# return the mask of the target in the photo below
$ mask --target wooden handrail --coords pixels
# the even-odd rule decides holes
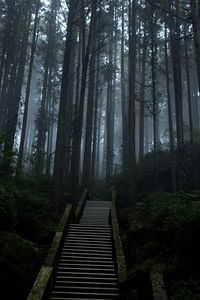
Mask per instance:
[[[72,206],[71,204],[67,204],[66,208],[56,229],[56,231],[52,244],[50,248],[46,259],[43,266],[42,266],[38,275],[35,281],[31,291],[27,299],[28,300],[41,300],[47,298],[48,300],[48,289],[50,286],[50,284],[56,264],[56,260],[58,256],[59,251],[63,242],[64,237],[66,230],[67,232],[68,225],[71,220],[72,216]]]
[[[61,243],[62,245],[63,236],[64,236],[70,222],[72,218],[72,206],[71,204],[67,204],[66,208],[62,216],[58,226],[57,225],[55,236],[50,249],[48,253],[47,257],[44,263],[44,266],[53,266],[55,263],[57,256],[57,255],[59,251]]]
[[[112,195],[111,214],[111,223],[112,229],[113,241],[116,258],[116,263],[118,274],[118,281],[120,285],[121,285],[127,281],[127,272],[125,258],[123,249],[120,236],[117,218],[116,205],[116,193],[114,189],[112,191]]]

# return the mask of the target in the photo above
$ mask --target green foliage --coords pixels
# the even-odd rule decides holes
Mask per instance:
[[[22,238],[17,234],[6,231],[0,230],[0,250],[1,254],[0,263],[1,272],[0,274],[1,290],[2,294],[6,295],[7,299],[15,299],[17,294],[20,295],[20,299],[26,299],[27,296],[35,277],[38,271],[43,258],[41,254],[37,245],[29,241]]]
[[[123,210],[120,214],[124,218],[128,219],[128,229],[123,231],[124,249],[128,260],[129,276],[133,279],[139,271],[147,272],[155,267],[164,274],[168,289],[168,292],[172,300],[183,299],[198,299],[200,288],[199,275],[200,263],[199,259],[200,245],[199,239],[200,221],[200,191],[196,190],[192,192],[182,192],[170,193],[155,191],[142,201],[138,202],[134,210],[123,214]],[[190,284],[185,283],[190,282]]]
[[[50,204],[51,182],[45,177],[35,178],[37,177],[24,177],[20,182],[16,184],[14,180],[10,178],[6,178],[1,181],[0,188],[0,224],[2,229],[9,230],[16,230],[23,236],[27,238],[31,239],[35,241],[39,241],[49,234],[47,233],[52,230],[51,226],[50,215]]]
[[[0,227],[5,229],[8,230],[12,230],[16,229],[17,223],[18,222],[17,217],[17,212],[15,208],[14,201],[12,201],[13,197],[12,199],[13,194],[17,193],[17,191],[14,187],[13,189],[13,191],[11,186],[0,186]]]
[[[6,294],[9,299],[19,298],[26,299],[38,272],[46,255],[54,234],[54,230],[57,224],[54,219],[50,207],[50,199],[52,182],[46,177],[22,177],[19,183],[12,178],[3,176],[0,181],[0,254],[0,267],[1,271],[0,278],[0,282],[2,289]],[[12,281],[12,289],[9,288]]]

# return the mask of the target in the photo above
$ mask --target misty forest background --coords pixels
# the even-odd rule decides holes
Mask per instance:
[[[94,199],[111,200],[111,188],[116,187],[118,216],[126,257],[130,283],[127,288],[127,299],[151,299],[147,274],[153,267],[163,272],[169,299],[200,299],[200,263],[199,256],[200,246],[198,233],[200,228],[200,55],[200,0],[195,0],[106,0],[0,0],[0,215],[1,287],[11,298],[19,294],[21,300],[26,298],[51,243],[56,224],[67,202],[77,203],[83,189],[88,188]],[[13,289],[6,289],[12,281]]]

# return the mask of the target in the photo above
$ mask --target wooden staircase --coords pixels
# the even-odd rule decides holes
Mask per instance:
[[[111,203],[103,201],[87,201],[84,208],[79,224],[70,224],[59,258],[56,271],[55,278],[50,296],[52,300],[69,299],[74,299],[78,300],[85,299],[119,299],[119,290],[117,280],[117,274],[113,258],[113,249],[111,229],[109,222],[110,207]]]

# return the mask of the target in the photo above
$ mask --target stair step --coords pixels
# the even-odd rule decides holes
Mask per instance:
[[[59,276],[62,276],[63,279],[65,275],[68,276],[68,275],[71,276],[78,275],[79,277],[84,275],[84,276],[88,277],[89,276],[110,278],[116,278],[116,276],[115,272],[106,273],[104,272],[86,272],[88,271],[83,272],[79,272],[76,270],[72,271],[74,272],[67,271],[63,272],[61,271],[57,271],[57,276],[58,274],[57,278],[59,278]]]
[[[75,239],[79,239],[82,238],[80,239],[92,240],[105,241],[109,241],[109,243],[111,239],[110,237],[106,237],[102,235],[103,236],[87,234],[86,236],[86,234],[68,233],[67,235],[67,239],[70,239],[68,238],[73,239],[71,238]]]
[[[93,226],[89,225],[85,225],[77,224],[73,223],[72,225],[72,223],[68,226],[71,228],[87,228],[85,227],[90,228],[95,229],[95,228],[104,230],[103,229],[107,230],[106,229],[110,230],[110,225],[97,225]]]
[[[86,258],[84,257],[91,257],[96,258],[96,257],[109,259],[112,258],[112,254],[108,254],[104,252],[100,251],[102,252],[96,253],[95,251],[91,252],[92,251],[86,252],[88,251],[83,252],[80,250],[76,249],[76,253],[75,251],[73,252],[67,250],[63,250],[63,255],[64,253],[65,257],[70,256],[78,257],[78,256]]]
[[[97,280],[98,282],[99,283],[109,283],[107,282],[113,283],[117,283],[117,279],[116,275],[114,276],[104,277],[108,274],[104,274],[104,276],[100,277],[98,275],[94,277],[93,274],[90,274],[86,276],[80,276],[80,273],[79,276],[71,276],[73,275],[58,276],[55,278],[59,281],[66,281],[66,280],[70,281],[79,280],[80,282],[83,281],[87,280],[88,281],[93,281],[95,283]]]
[[[55,295],[63,296],[61,295],[66,296],[80,296],[78,295],[82,296],[93,297],[89,299],[96,299],[97,296],[102,297],[118,297],[119,295],[119,293],[114,293],[116,292],[111,293],[101,292],[103,293],[93,292],[84,292],[72,291],[68,293],[67,293],[64,291],[52,291],[52,297],[53,295],[57,296]],[[65,297],[64,299],[66,299]]]
[[[53,298],[51,295],[51,300],[91,300],[91,298],[87,298],[83,297],[85,298],[81,297],[82,298],[78,297],[80,298],[69,297],[69,298],[65,296],[64,298],[58,297],[53,296]],[[105,298],[95,298],[95,300],[111,300],[111,298],[107,298],[103,297]],[[119,298],[114,298],[117,299]]]
[[[69,291],[74,291],[75,288],[77,292],[78,291],[82,290],[85,291],[93,291],[98,292],[96,291],[103,292],[101,291],[106,292],[104,291],[111,292],[118,292],[119,290],[118,288],[114,287],[108,287],[100,286],[102,287],[88,286],[90,285],[86,286],[74,286],[76,287],[72,286],[66,286],[60,285],[56,285],[52,288],[56,289],[64,291],[64,290]]]
[[[88,272],[105,272],[105,273],[108,272],[115,272],[115,268],[111,267],[110,268],[104,267],[101,268],[100,266],[86,266],[88,267],[82,266],[77,266],[71,265],[73,266],[63,267],[58,267],[57,269],[58,273],[61,272],[65,272],[65,270],[70,271]],[[62,270],[64,271],[61,271]]]
[[[76,242],[71,242],[71,241],[67,243],[65,241],[63,249],[64,248],[68,248],[72,247],[74,248],[78,248],[94,250],[110,250],[112,253],[112,245],[109,245],[107,246],[95,243],[95,245],[86,243]]]
[[[100,244],[98,245],[103,246],[105,243],[106,247],[108,244],[108,246],[112,246],[111,240],[110,242],[98,241],[97,239],[96,241],[94,240],[78,239],[73,239],[69,238],[69,239],[67,238],[64,242],[64,246],[65,244],[74,243],[79,243],[93,245],[95,244],[96,245]]]
[[[104,229],[90,228],[86,227],[88,228],[74,228],[74,227],[72,228],[70,227],[68,232],[84,233],[91,234],[106,235],[111,235],[111,230],[109,229]]]
[[[106,260],[108,261],[103,260],[87,259],[76,259],[78,260],[72,259],[67,259],[63,262],[60,262],[60,264],[68,264],[66,263],[80,264],[84,263],[85,264],[102,264],[100,265],[104,264],[107,265],[112,264],[114,265],[112,260]]]
[[[112,257],[96,256],[98,255],[94,256],[84,256],[79,254],[75,255],[74,253],[70,255],[67,255],[65,260],[63,261],[76,261],[80,262],[82,261],[86,261],[90,262],[91,260],[94,261],[103,262],[107,262],[112,261]]]
[[[111,241],[107,241],[99,240],[92,239],[76,238],[78,239],[74,238],[67,238],[64,243],[64,244],[69,243],[77,243],[92,244],[93,246],[93,244],[97,245],[96,244],[112,246],[112,245]]]
[[[86,237],[90,237],[103,238],[108,239],[112,238],[112,237],[111,233],[98,232],[94,232],[74,230],[70,230],[69,229],[67,237],[68,236],[72,236],[70,235],[77,236]]]
[[[73,286],[73,285],[75,286],[80,285],[80,286],[84,285],[95,286],[117,286],[117,283],[115,282],[101,282],[103,281],[97,282],[96,280],[96,282],[91,280],[91,278],[88,280],[84,279],[84,281],[76,280],[66,280],[60,281],[62,280],[56,280],[56,285],[57,285]]]
[[[88,267],[90,269],[92,268],[90,267],[97,268],[95,267],[99,268],[97,267],[108,268],[106,269],[110,268],[112,269],[114,268],[114,264],[100,264],[90,263],[92,264],[84,263],[78,263],[80,264],[72,263],[67,263],[63,264],[59,263],[58,268],[59,269],[67,269],[73,267]]]
[[[109,226],[93,226],[78,224],[80,226],[74,226],[76,227],[69,225],[69,230],[80,231],[92,232],[107,233],[111,233],[111,227]]]
[[[94,254],[98,255],[102,253],[103,254],[110,256],[112,255],[112,251],[111,250],[95,249],[81,249],[81,247],[76,247],[68,245],[69,246],[66,246],[62,249],[64,250],[63,253],[63,255],[65,251],[66,255],[68,253],[73,253],[71,252],[75,253],[75,252],[83,254],[84,251],[87,255],[89,254],[96,255]]]

